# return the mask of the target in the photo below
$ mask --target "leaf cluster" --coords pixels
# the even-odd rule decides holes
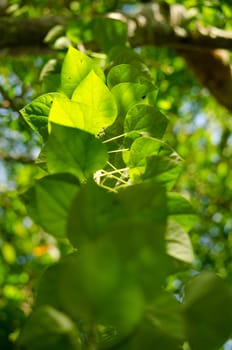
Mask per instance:
[[[29,349],[32,343],[36,345],[36,349],[87,349],[150,349],[155,346],[159,349],[180,349],[187,341],[193,350],[206,349],[217,349],[230,335],[232,315],[229,306],[231,302],[231,288],[211,272],[202,273],[191,281],[180,304],[165,288],[170,275],[192,263],[194,259],[191,242],[187,232],[191,228],[195,218],[192,207],[186,199],[173,190],[182,167],[182,160],[175,150],[163,140],[168,120],[156,107],[156,87],[149,71],[136,53],[129,49],[114,50],[109,56],[106,73],[88,56],[70,47],[63,62],[58,90],[40,96],[22,109],[21,113],[27,123],[43,139],[43,147],[37,161],[41,171],[33,186],[24,195],[30,216],[47,232],[60,239],[69,240],[74,250],[45,271],[38,285],[35,307],[18,340],[18,348]],[[214,335],[209,341],[209,333]]]

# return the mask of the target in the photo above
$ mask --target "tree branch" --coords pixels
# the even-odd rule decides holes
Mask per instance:
[[[124,21],[128,24],[128,31],[129,41],[132,47],[148,45],[155,45],[159,46],[164,45],[177,49],[200,50],[225,49],[232,50],[232,31],[226,31],[213,27],[204,28],[200,27],[196,27],[193,31],[189,31],[181,26],[185,20],[176,20],[175,17],[184,17],[186,13],[185,7],[178,5],[170,5],[164,4],[169,7],[165,14],[163,9],[164,3],[144,4],[140,10],[129,16],[122,13],[112,13],[108,16]],[[20,47],[26,48],[47,47],[47,43],[44,42],[44,39],[49,30],[59,24],[66,26],[68,22],[68,18],[55,16],[47,16],[49,17],[31,18],[2,17],[0,23],[0,49],[11,49],[15,50]],[[78,20],[77,16],[75,19],[78,25]]]
[[[0,159],[4,161],[10,162],[14,162],[26,164],[31,164],[35,163],[35,159],[25,156],[21,155],[17,156],[14,156],[10,155],[3,151],[0,151]]]
[[[194,30],[188,30],[185,24],[188,19],[188,11],[181,5],[176,4],[170,5],[162,1],[163,2],[144,4],[140,6],[137,12],[129,15],[122,13],[112,13],[107,16],[126,22],[128,26],[128,39],[132,47],[138,47],[146,45],[155,45],[159,46],[164,45],[174,49],[176,53],[182,56],[190,66],[204,86],[206,86],[216,99],[224,106],[228,109],[232,111],[232,71],[230,63],[225,54],[226,53],[217,49],[232,50],[232,31],[225,31],[214,27],[204,28],[196,26]],[[16,18],[2,17],[0,23],[0,49],[10,49],[14,52],[18,52],[18,50],[28,48],[27,53],[34,48],[41,50],[48,48],[44,39],[49,30],[58,24],[67,25],[68,19],[64,17],[53,17],[29,18],[25,19],[21,18]],[[77,24],[78,26],[78,17],[76,19]]]
[[[229,61],[229,57],[228,52],[223,50],[199,51],[194,51],[190,52],[185,50],[177,50],[177,53],[181,55],[186,61],[189,66],[195,74],[204,87],[206,87],[209,91],[221,105],[225,107],[230,111],[232,111],[232,67]]]
[[[2,17],[0,21],[0,34],[1,32],[0,41],[0,49],[11,49],[15,50],[20,47],[27,48],[37,48],[35,47],[43,48],[48,46],[44,41],[46,35],[50,29],[59,24],[66,24],[67,19],[63,17],[47,16],[49,17],[31,18],[22,18],[6,17]]]
[[[232,112],[232,67],[230,63],[228,51],[222,49],[232,50],[232,31],[226,31],[212,27],[206,28],[200,27],[196,27],[194,31],[189,31],[183,26],[188,16],[187,10],[181,5],[168,5],[167,3],[161,2],[162,3],[148,4],[144,5],[142,9],[129,19],[128,23],[129,35],[132,46],[151,45],[165,45],[174,49],[176,53],[182,56],[200,81],[210,92],[214,96],[218,102]]]

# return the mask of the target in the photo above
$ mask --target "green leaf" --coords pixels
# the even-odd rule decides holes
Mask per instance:
[[[118,107],[119,115],[123,116],[124,117],[129,109],[134,105],[138,103],[144,103],[145,101],[146,95],[149,90],[146,85],[137,83],[125,82],[126,83],[121,83],[114,86],[111,90],[116,100]]]
[[[192,264],[194,260],[194,256],[192,244],[189,236],[185,230],[179,224],[172,220],[169,220],[166,234],[167,248],[167,253],[171,256],[178,260],[180,260],[186,263],[191,264]]]
[[[105,85],[92,70],[75,90],[71,101],[66,97],[55,99],[49,115],[49,122],[80,129],[94,134],[98,134],[106,127],[113,123],[117,114],[117,108],[113,96]]]
[[[38,308],[33,311],[26,323],[19,337],[18,343],[22,348],[26,350],[30,350],[32,345],[34,350],[79,350],[82,348],[80,339],[78,331],[76,326],[68,316],[50,306],[45,305]]]
[[[99,133],[102,129],[112,124],[117,116],[117,106],[112,94],[100,78],[96,75],[94,71],[91,71],[87,76],[77,87],[74,92],[72,96],[72,101],[80,103],[82,109],[85,116],[85,123],[87,131],[95,133]]]
[[[74,246],[79,247],[82,243],[91,240],[95,240],[99,237],[103,230],[113,222],[121,217],[126,216],[121,207],[115,194],[108,192],[93,182],[89,182],[82,188],[80,190],[75,198],[70,212],[68,224],[68,233],[70,240]]]
[[[157,331],[166,336],[180,341],[184,341],[185,337],[184,320],[182,315],[182,311],[181,304],[175,299],[173,295],[163,292],[152,302],[148,312],[147,316],[157,330]]]
[[[124,120],[127,113],[130,108],[137,104],[141,103],[145,104],[147,102],[146,95],[149,91],[146,85],[135,83],[131,83],[125,82],[127,83],[121,83],[114,86],[111,91],[113,94],[116,100],[118,108],[118,115],[114,123],[110,127],[105,130],[106,138],[110,139],[116,135],[123,134],[124,124]]]
[[[169,260],[165,251],[165,242],[164,237],[166,225],[166,214],[165,193],[163,189],[156,185],[151,183],[145,183],[128,187],[118,193],[119,199],[126,212],[126,217],[119,218],[119,220],[112,223],[105,231],[104,243],[106,246],[105,250],[115,250],[116,256],[120,256],[120,260],[122,261],[124,270],[128,272],[128,278],[133,278],[140,285],[143,290],[145,297],[150,300],[159,292],[164,281],[167,276],[169,269]]]
[[[136,62],[138,63],[128,64],[122,64],[114,66],[109,72],[107,76],[107,84],[111,90],[115,85],[122,83],[138,83],[144,85],[148,87],[148,89],[154,89],[154,85],[152,82],[152,78],[146,66],[140,62]]]
[[[73,200],[79,189],[79,185],[77,179],[69,174],[58,174],[46,176],[36,182],[36,183],[25,196],[26,202],[28,202],[28,212],[34,221],[44,228],[44,230],[56,237],[65,237],[66,233],[66,227],[68,214]]]
[[[46,148],[47,154],[47,162],[48,170],[53,173],[57,173],[65,171],[78,177],[81,182],[85,180],[98,170],[104,167],[108,158],[105,146],[93,135],[81,130],[62,126],[56,124],[52,124],[52,128]]]
[[[146,162],[146,168],[142,178],[144,181],[151,180],[164,186],[169,192],[175,184],[177,179],[180,174],[182,161],[179,155],[174,151],[169,157],[165,156],[155,156],[147,157]]]
[[[84,117],[83,112],[79,103],[74,102],[69,99],[64,95],[63,95],[56,98],[54,100],[49,115],[49,122],[51,123],[55,123],[60,125],[78,128],[84,130],[85,130],[85,125]]]
[[[160,140],[150,137],[145,136],[143,137],[137,138],[132,144],[132,145],[129,152],[128,151],[129,156],[126,161],[127,165],[131,168],[141,168],[141,172],[145,171],[146,162],[146,158],[150,156],[156,155],[158,154],[162,144]]]
[[[24,119],[32,129],[46,140],[48,136],[48,116],[53,102],[56,97],[61,97],[62,95],[63,94],[55,93],[49,93],[40,96],[35,99],[30,103],[28,104],[22,109],[20,111]]]
[[[110,231],[112,225],[126,221],[131,219],[142,222],[146,221],[155,223],[157,225],[161,225],[164,234],[165,229],[167,212],[166,209],[166,201],[164,191],[155,185],[150,183],[131,186],[119,192],[118,194],[110,193],[93,182],[89,182],[78,192],[70,211],[68,226],[68,234],[71,241],[77,248],[83,242],[90,240],[96,240],[103,232]]]
[[[37,305],[49,304],[55,307],[60,307],[75,320],[81,319],[83,323],[94,325],[100,324],[111,325],[117,329],[120,336],[129,333],[141,319],[144,306],[143,299],[140,289],[125,279],[122,264],[115,254],[111,256],[111,250],[107,251],[103,250],[104,246],[95,242],[82,247],[81,254],[74,254],[67,256],[56,265],[49,268],[43,275],[38,289],[37,300]]]
[[[154,107],[149,105],[141,104],[137,104],[129,110],[125,118],[124,125],[124,131],[126,135],[125,145],[128,147],[137,138],[143,136],[150,136],[158,139],[162,138],[164,133],[167,126],[168,121],[166,117],[158,110]]]
[[[119,65],[122,64],[130,64],[132,65],[143,64],[141,57],[135,50],[124,46],[116,45],[112,47],[107,56],[108,62],[110,64],[113,66]]]
[[[159,222],[149,222],[131,218],[114,222],[103,233],[101,254],[106,254],[107,251],[111,256],[120,257],[120,262],[122,265],[122,269],[121,276],[125,276],[125,279],[140,287],[143,293],[145,300],[150,301],[154,299],[160,292],[169,272],[170,262],[165,250],[164,233],[164,223],[163,225]]]
[[[232,293],[231,286],[227,285],[226,282],[221,279],[212,272],[207,271],[200,274],[189,283],[186,288],[184,304],[184,312],[186,323],[188,340],[192,350],[218,350],[229,337],[232,329]]]
[[[117,346],[116,350],[150,350],[154,348],[154,347],[159,350],[168,350],[166,349],[175,350],[180,350],[182,343],[180,340],[168,335],[167,332],[163,332],[149,317],[145,317],[140,324],[139,324],[134,332]]]
[[[167,275],[169,267],[169,261],[165,249],[166,209],[165,191],[156,185],[148,183],[129,187],[119,192],[118,194],[108,193],[103,189],[91,182],[81,189],[73,203],[69,218],[68,233],[70,239],[78,248],[83,249],[83,243],[87,244],[88,240],[94,240],[97,249],[98,246],[100,256],[108,254],[117,261],[119,255],[122,264],[122,268],[127,277],[126,280],[131,280],[142,288],[145,296],[150,299],[154,298],[155,293],[160,290],[161,286]],[[152,278],[155,273],[156,279]]]
[[[180,172],[180,168],[181,160],[178,154],[169,146],[165,143],[157,139],[150,137],[145,136],[138,138],[133,142],[129,152],[125,152],[124,156],[124,161],[128,164],[129,168],[129,172],[131,179],[134,183],[140,182],[146,180],[151,180],[161,184],[165,186],[169,190],[171,189],[175,182]]]
[[[198,219],[198,218],[190,202],[180,194],[172,192],[167,194],[167,198],[168,200],[167,202],[169,217],[181,225],[187,231],[195,225]]]
[[[100,67],[91,58],[70,46],[66,55],[63,62],[61,73],[61,85],[60,90],[65,93],[68,97],[72,97],[73,92],[79,83],[88,75],[91,70],[94,70],[97,75],[104,81],[105,79],[104,74]]]
[[[124,46],[126,44],[127,40],[127,24],[121,21],[115,19],[109,18],[99,17],[95,17],[93,23],[94,27],[93,28],[94,39],[102,49],[102,50],[106,52],[110,50],[112,47],[112,42],[116,45],[120,45]]]
[[[167,210],[166,205],[166,195],[164,190],[159,185],[152,183],[143,183],[129,186],[121,190],[118,194],[119,199],[125,209],[127,213],[126,216],[127,218],[132,217],[136,222],[141,220],[142,221],[160,223],[163,225],[166,225]]]

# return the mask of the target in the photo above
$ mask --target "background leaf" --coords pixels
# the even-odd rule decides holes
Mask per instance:
[[[152,303],[149,309],[148,315],[146,317],[151,321],[155,328],[157,328],[157,332],[159,332],[164,335],[165,333],[169,337],[181,341],[185,340],[185,335],[184,320],[183,318],[181,304],[177,301],[173,295],[164,292],[158,296]]]
[[[195,210],[189,201],[180,194],[176,192],[169,192],[167,195],[167,202],[169,217],[171,219],[173,219],[187,230],[188,230],[194,226],[197,222],[198,221],[198,217]]]
[[[96,17],[93,22],[93,28],[94,28],[93,32],[95,41],[96,41],[103,51],[107,52],[107,51],[111,50],[113,41],[115,45],[125,45],[127,41],[127,27],[126,23],[123,23],[122,21],[111,18]]]
[[[42,306],[34,310],[27,322],[21,334],[20,333],[19,344],[26,350],[31,348],[31,344],[33,344],[33,349],[38,350],[63,350],[64,348],[68,350],[79,350],[82,348],[78,330],[76,326],[68,316],[64,314],[50,306]]]
[[[212,272],[206,271],[208,272],[203,272],[193,279],[186,287],[186,296],[184,302],[184,313],[186,322],[188,339],[192,350],[217,350],[228,338],[231,332],[232,316],[232,295],[231,288],[221,279]]]
[[[166,235],[167,247],[167,253],[171,256],[178,260],[180,260],[186,263],[191,264],[192,264],[194,260],[194,256],[192,244],[189,236],[185,230],[179,224],[172,220],[169,220],[168,223]]]

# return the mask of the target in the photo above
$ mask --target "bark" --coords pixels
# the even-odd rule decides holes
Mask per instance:
[[[137,47],[147,45],[167,46],[175,50],[175,52],[183,57],[201,82],[221,104],[229,110],[232,110],[232,71],[228,56],[229,50],[232,50],[232,31],[226,31],[213,27],[207,28],[197,27],[193,30],[187,30],[185,25],[189,18],[189,12],[181,5],[169,5],[164,2],[145,4],[141,5],[138,11],[129,16],[122,13],[112,13],[108,16],[118,19],[127,23],[128,27],[128,35],[129,41],[132,47]],[[31,51],[40,50],[44,50],[48,47],[44,39],[49,30],[58,24],[65,26],[69,19],[62,17],[50,17],[32,18],[34,19],[0,17],[0,49],[8,50],[11,53],[16,53],[22,51],[27,54]],[[76,20],[78,26],[78,17]]]
[[[1,161],[12,162],[20,163],[25,164],[33,164],[35,163],[35,159],[25,156],[19,155],[21,156],[13,156],[6,153],[7,152],[0,151],[0,157]]]
[[[16,52],[24,49],[25,48],[31,49],[38,48],[43,48],[48,45],[43,41],[46,35],[50,29],[59,24],[66,24],[66,19],[61,17],[51,17],[29,18],[0,17],[0,49],[6,49],[10,51]]]
[[[232,31],[224,31],[220,29],[212,27],[206,28],[196,27],[194,31],[189,31],[183,27],[185,21],[188,17],[188,11],[181,5],[174,5],[170,6],[163,2],[156,4],[149,4],[144,6],[143,10],[130,19],[128,27],[133,29],[130,34],[132,45],[138,46],[142,42],[142,38],[146,37],[144,44],[151,45],[165,45],[174,49],[176,53],[182,56],[200,81],[204,87],[206,87],[219,103],[232,112],[232,67],[229,57],[229,50],[232,50]]]
[[[189,65],[192,70],[198,78],[204,87],[206,87],[219,103],[225,107],[230,111],[232,111],[232,67],[229,61],[228,53],[222,50],[212,50],[207,52],[203,51],[193,51],[191,52],[183,50],[179,50],[178,53],[184,57],[186,61]]]

